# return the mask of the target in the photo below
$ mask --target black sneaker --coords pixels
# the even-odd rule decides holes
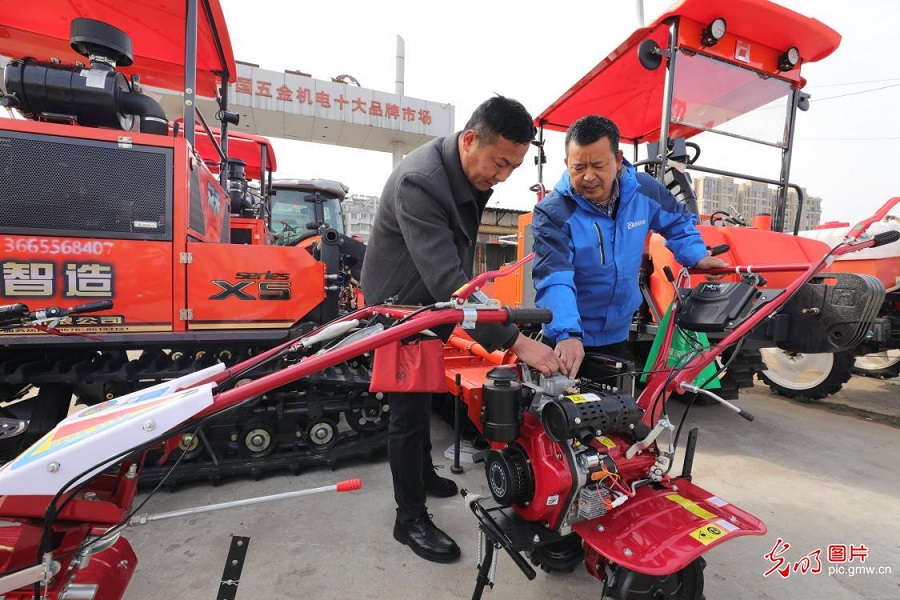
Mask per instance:
[[[437,465],[430,468],[426,467],[423,474],[424,483],[426,492],[436,497],[450,497],[458,493],[458,489],[457,485],[453,480],[439,476],[436,472],[436,469],[443,468],[443,465]]]
[[[429,515],[424,515],[409,521],[396,520],[394,528],[394,538],[399,542],[409,546],[415,554],[429,561],[441,563],[448,563],[457,560],[460,556],[460,549],[453,539],[433,524]]]

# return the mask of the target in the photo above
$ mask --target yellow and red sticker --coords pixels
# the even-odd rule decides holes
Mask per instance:
[[[705,525],[689,533],[689,535],[704,545],[708,545],[738,528],[724,519],[718,519],[715,523]]]
[[[665,497],[703,520],[710,520],[715,519],[714,523],[705,524],[690,532],[689,535],[703,545],[708,545],[738,528],[726,520],[718,517],[720,516],[712,513],[700,506],[695,502],[677,494],[672,494]]]
[[[604,436],[597,437],[598,442],[604,446],[611,449],[616,447],[615,442],[609,438]]]

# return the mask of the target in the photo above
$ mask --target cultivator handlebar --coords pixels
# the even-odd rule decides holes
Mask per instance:
[[[748,312],[741,322],[735,324],[719,343],[701,352],[697,353],[674,374],[669,374],[660,365],[654,366],[654,372],[648,379],[648,385],[641,398],[656,399],[659,395],[667,393],[680,393],[684,388],[683,384],[693,381],[706,366],[718,358],[725,350],[738,342],[747,335],[758,325],[785,305],[798,290],[813,279],[828,265],[840,256],[868,248],[883,245],[900,239],[900,232],[890,231],[867,237],[863,237],[869,225],[878,220],[900,199],[894,198],[878,211],[875,216],[862,222],[853,229],[857,237],[848,236],[843,242],[832,249],[818,262],[775,265],[742,265],[690,271],[707,275],[721,275],[736,274],[742,277],[754,278],[763,273],[800,271],[801,275],[780,292]],[[644,421],[649,427],[655,424],[662,410],[662,403],[652,400],[652,407],[646,403],[641,407],[645,409]],[[670,326],[658,356],[668,357],[674,326]]]

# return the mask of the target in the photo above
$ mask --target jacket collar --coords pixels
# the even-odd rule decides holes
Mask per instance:
[[[453,197],[458,206],[474,201],[480,208],[484,208],[493,193],[493,189],[481,192],[473,187],[463,171],[458,144],[459,137],[463,132],[457,132],[456,134],[447,136],[443,139],[441,146],[442,160],[450,185]]]

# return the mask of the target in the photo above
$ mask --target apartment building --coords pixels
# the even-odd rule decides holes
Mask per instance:
[[[778,188],[764,183],[736,180],[731,177],[697,177],[693,182],[701,214],[710,215],[717,211],[736,212],[749,221],[752,217],[762,214],[774,214],[776,203],[778,199]],[[812,229],[821,222],[821,198],[808,195],[803,187],[805,199],[799,226],[800,230]],[[793,189],[789,189],[786,211],[785,228],[792,231],[797,212],[797,194]]]

